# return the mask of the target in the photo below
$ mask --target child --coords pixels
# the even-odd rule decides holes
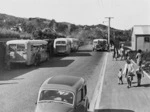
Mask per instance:
[[[120,68],[118,75],[118,84],[123,84],[122,78],[123,72],[122,74],[122,69]]]

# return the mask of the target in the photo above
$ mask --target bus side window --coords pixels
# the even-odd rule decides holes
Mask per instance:
[[[33,53],[37,52],[37,46],[32,46],[32,51]]]

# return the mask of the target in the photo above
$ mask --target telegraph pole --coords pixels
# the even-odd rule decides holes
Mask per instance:
[[[106,17],[104,18],[108,19],[108,50],[110,46],[110,20],[114,18],[112,17]]]

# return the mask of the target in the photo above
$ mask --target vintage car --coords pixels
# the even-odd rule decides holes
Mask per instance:
[[[93,42],[93,51],[101,51],[99,50],[103,51],[107,51],[108,49],[107,39],[94,39]]]
[[[85,80],[82,78],[81,77],[69,76],[59,75],[61,76],[55,76],[48,79],[42,84],[39,91],[38,98],[36,103],[36,107],[35,112],[87,112],[87,110],[89,106],[89,101],[87,95],[87,88]]]

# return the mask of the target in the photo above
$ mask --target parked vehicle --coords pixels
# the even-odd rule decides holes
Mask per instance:
[[[71,42],[71,51],[77,51],[79,47],[79,39],[73,38],[66,38],[69,39]]]
[[[62,76],[55,76],[48,79],[41,85],[38,95],[38,99],[37,99],[35,112],[49,112],[47,111],[56,112],[87,112],[87,110],[89,106],[89,101],[87,95],[87,90],[86,83],[84,79],[80,77],[70,76],[66,76],[60,75]]]
[[[40,62],[44,61],[48,59],[48,55],[46,51],[47,47],[47,42],[43,40],[10,40],[12,41],[7,41],[6,46],[7,44],[7,47],[6,52],[8,56],[9,54],[9,60],[7,60],[11,63],[25,63],[27,65],[35,64],[36,63],[37,65],[37,56],[41,58],[38,58],[39,63]]]
[[[101,51],[108,50],[108,48],[107,39],[94,39],[93,42],[93,51],[97,50],[95,51],[103,50]]]
[[[56,38],[54,41],[54,54],[65,54],[69,55],[71,51],[71,41],[69,39],[65,38]]]

